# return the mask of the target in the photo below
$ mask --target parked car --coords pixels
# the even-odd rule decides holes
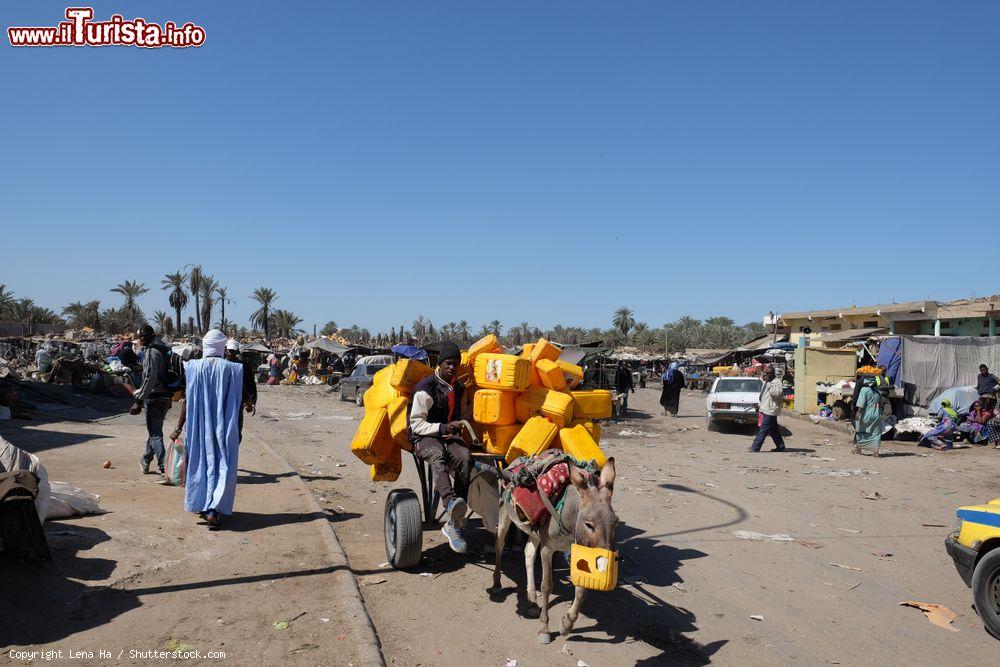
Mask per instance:
[[[719,377],[714,380],[706,400],[706,427],[710,432],[721,422],[742,424],[747,423],[756,423],[760,392],[763,387],[763,382],[760,378],[744,377]]]
[[[945,546],[963,580],[972,590],[974,606],[988,632],[1000,640],[1000,497],[982,505],[960,507],[956,512],[961,526],[946,538]]]
[[[390,364],[383,359],[374,360],[374,363],[366,361],[370,358],[361,358],[350,374],[340,379],[339,400],[354,400],[358,406],[362,406],[364,393],[372,384],[372,378],[376,373]]]

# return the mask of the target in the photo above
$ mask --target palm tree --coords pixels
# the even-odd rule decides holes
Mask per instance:
[[[188,264],[183,268],[192,267],[188,276],[188,285],[190,294],[194,297],[195,303],[195,315],[197,327],[199,333],[204,333],[201,317],[201,307],[200,303],[201,287],[203,276],[203,268],[199,265],[196,266]]]
[[[723,316],[709,318],[705,321],[704,328],[707,341],[713,347],[720,349],[730,349],[739,344],[739,340],[741,336],[740,331],[731,318]]]
[[[630,308],[623,306],[616,310],[612,323],[614,329],[621,333],[623,339],[623,343],[627,346],[629,333],[636,324],[634,313]]]
[[[458,328],[457,333],[463,342],[469,341],[471,337],[471,333],[469,323],[465,320],[461,320],[458,324]]]
[[[228,288],[220,286],[215,290],[221,308],[219,328],[223,331],[226,331],[229,323],[226,319],[225,312],[226,303],[236,303],[233,299],[228,298]]]
[[[488,327],[490,332],[498,338],[500,338],[503,327],[499,320],[494,320],[489,323]]]
[[[172,328],[172,322],[169,316],[165,311],[158,310],[154,312],[153,319],[153,323],[156,329],[159,334],[170,333],[168,329]]]
[[[171,290],[168,299],[168,303],[175,311],[177,327],[181,329],[182,323],[182,311],[186,306],[188,302],[188,295],[184,288],[185,282],[188,276],[180,271],[173,274],[167,274],[161,281],[162,289],[167,290]]]
[[[137,281],[127,280],[109,291],[120,294],[125,297],[125,303],[123,308],[129,315],[129,323],[131,331],[135,329],[142,314],[135,300],[139,296],[149,291],[144,284]]]
[[[745,324],[741,327],[742,345],[756,339],[761,338],[772,333],[762,322],[757,321],[753,321]]]
[[[278,298],[277,293],[273,289],[262,287],[258,287],[250,297],[261,306],[251,315],[251,324],[258,327],[262,328],[264,332],[265,340],[269,339],[270,310],[272,305]]]
[[[648,324],[644,322],[639,322],[634,325],[635,338],[635,342],[641,351],[646,351],[649,342],[648,338],[649,330]]]
[[[412,324],[413,336],[418,340],[418,344],[423,342],[426,332],[426,321],[423,315],[418,315]]]
[[[219,283],[214,280],[214,276],[208,275],[202,275],[200,284],[201,302],[201,322],[206,332],[211,326],[212,313],[215,300],[215,296]]]
[[[15,302],[13,291],[7,289],[6,284],[0,283],[0,317],[1,317],[8,313],[9,309]]]
[[[33,313],[34,303],[32,299],[25,298],[13,301],[7,310],[8,317],[13,321],[22,325],[22,331],[27,334],[33,333]]]
[[[300,331],[297,327],[303,320],[290,311],[278,309],[271,314],[272,325],[277,333],[286,337],[290,337],[295,333]]]
[[[69,316],[69,325],[76,328],[90,327],[96,331],[100,329],[100,302],[96,300],[83,303],[79,301],[71,303],[62,309],[62,314]]]
[[[320,334],[326,336],[337,333],[338,329],[337,323],[334,321],[328,321],[323,327],[320,332]]]

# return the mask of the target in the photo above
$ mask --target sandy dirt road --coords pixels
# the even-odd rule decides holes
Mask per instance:
[[[249,433],[241,448],[236,509],[225,530],[213,531],[183,509],[184,489],[156,484],[157,476],[140,474],[137,461],[147,435],[141,417],[50,405],[38,420],[0,422],[0,435],[42,458],[51,479],[68,481],[100,496],[104,515],[49,521],[45,528],[54,562],[46,566],[0,564],[0,664],[27,664],[17,651],[52,651],[49,659],[37,658],[31,664],[119,665],[163,663],[163,654],[177,650],[186,655],[185,664],[366,664],[371,653],[363,651],[359,608],[351,605],[344,593],[345,564],[330,556],[319,527],[327,518],[314,510],[307,492],[290,469]],[[176,410],[170,410],[168,424],[176,420]],[[280,621],[289,621],[287,628],[274,627]],[[105,460],[113,461],[110,470],[102,467]]]
[[[544,647],[536,644],[537,621],[524,618],[514,582],[524,582],[523,561],[517,553],[504,558],[506,595],[502,602],[489,601],[492,557],[484,552],[459,558],[448,550],[439,531],[424,532],[424,560],[412,573],[383,569],[382,511],[389,487],[418,487],[414,465],[408,459],[396,485],[369,483],[367,468],[348,452],[361,410],[318,387],[262,387],[259,416],[247,425],[290,460],[331,515],[373,617],[388,662],[401,665],[498,664],[511,657],[521,665],[706,664],[974,664],[1000,651],[1000,646],[984,632],[971,606],[971,597],[942,547],[958,506],[1000,496],[995,474],[1000,457],[994,450],[972,449],[939,454],[902,443],[886,447],[890,456],[877,460],[851,454],[847,436],[801,421],[784,419],[789,453],[747,453],[748,431],[705,432],[703,396],[685,394],[679,419],[660,417],[655,389],[639,390],[632,418],[605,426],[605,449],[619,462],[614,505],[622,521],[618,536],[622,559],[619,589],[589,596],[574,634]],[[910,599],[947,605],[958,614],[954,633],[932,626],[919,611],[897,605]],[[552,618],[562,616],[572,593],[565,565],[559,566]],[[736,531],[790,535],[795,541],[745,540]],[[481,528],[471,534],[472,547],[483,549],[490,538]]]

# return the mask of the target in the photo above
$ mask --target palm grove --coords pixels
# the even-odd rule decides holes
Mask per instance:
[[[72,302],[63,308],[60,315],[35,303],[29,298],[19,298],[4,284],[0,284],[0,321],[20,323],[29,334],[35,325],[62,324],[79,329],[86,327],[101,333],[115,334],[130,331],[147,322],[166,335],[201,335],[213,326],[244,338],[253,335],[291,337],[303,332],[299,327],[303,320],[292,312],[274,306],[280,297],[272,288],[259,287],[249,296],[256,308],[250,317],[250,328],[238,326],[226,317],[226,305],[234,303],[228,289],[200,266],[189,266],[174,273],[166,274],[160,282],[168,310],[155,310],[150,318],[138,307],[137,298],[151,291],[144,283],[129,279],[111,288],[110,293],[120,296],[120,305],[103,306],[100,300]],[[615,311],[609,328],[556,325],[546,330],[523,322],[507,326],[497,319],[474,328],[466,319],[437,325],[420,314],[412,322],[374,333],[357,325],[341,328],[333,321],[327,322],[320,332],[325,335],[336,334],[353,343],[382,347],[403,342],[422,344],[449,339],[466,344],[487,334],[494,334],[508,346],[517,346],[544,337],[566,344],[578,344],[597,341],[610,346],[631,346],[644,353],[678,352],[690,348],[710,348],[729,349],[766,334],[766,328],[757,321],[738,326],[730,317],[718,316],[705,319],[683,316],[663,326],[653,327],[636,319],[634,310],[623,306]]]

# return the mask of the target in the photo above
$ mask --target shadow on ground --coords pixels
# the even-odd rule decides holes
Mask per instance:
[[[658,654],[636,664],[706,665],[727,640],[702,644],[684,635],[698,630],[695,615],[689,610],[663,600],[663,591],[683,580],[677,571],[684,561],[705,557],[706,553],[693,549],[678,549],[645,535],[641,529],[621,523],[616,533],[621,561],[618,587],[611,592],[587,592],[577,625],[567,638],[569,642],[616,644],[639,641],[655,649]],[[517,596],[516,612],[523,620],[526,640],[532,640],[537,628],[537,617],[526,613],[529,606],[525,590],[526,577],[523,554],[519,547],[504,550],[502,564],[504,589],[491,595],[483,590],[483,597],[502,604],[512,595]],[[574,596],[574,588],[569,580],[569,567],[563,553],[553,555],[553,574],[554,588],[550,601],[549,629],[556,634]],[[435,559],[432,571],[437,572],[437,565],[450,566],[457,558],[451,558],[446,544],[426,552]],[[483,553],[476,556],[473,564],[492,571],[493,553]],[[536,563],[536,579],[540,581],[541,565]],[[508,586],[512,579],[516,586]]]
[[[117,616],[141,605],[135,593],[111,589],[106,586],[91,586],[72,579],[91,580],[105,580],[111,575],[118,563],[105,559],[81,557],[78,553],[110,539],[106,532],[96,528],[51,521],[45,530],[54,561],[43,566],[4,563],[0,568],[0,588],[3,592],[3,620],[0,624],[0,646],[39,644],[57,641],[79,632],[105,624]]]

